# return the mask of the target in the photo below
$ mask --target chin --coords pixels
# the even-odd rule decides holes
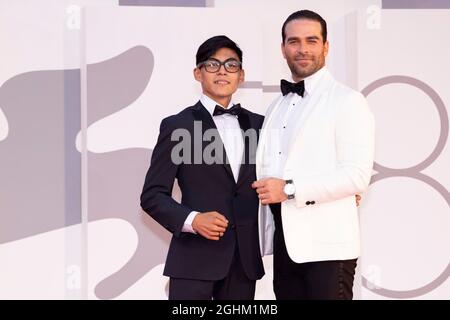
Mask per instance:
[[[297,73],[298,76],[302,78],[305,78],[313,74],[314,72],[314,70],[313,69],[309,70],[309,69],[307,70],[303,69],[298,72]]]
[[[216,93],[218,96],[225,97],[232,95],[235,91],[228,89],[226,90],[218,90]]]

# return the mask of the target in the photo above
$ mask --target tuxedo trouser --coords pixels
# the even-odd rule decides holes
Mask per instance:
[[[274,277],[273,281],[274,291],[277,300],[301,300],[316,299],[321,300],[338,299],[351,300],[353,296],[352,289],[357,259],[345,260],[322,261],[302,263],[297,263],[291,260],[286,249],[282,226],[281,213],[281,206],[278,202],[277,204],[270,205],[274,218],[275,225],[274,244]]]
[[[223,279],[215,281],[190,279],[170,278],[169,287],[169,300],[248,300],[253,300],[255,295],[255,290],[256,280],[250,280],[247,276],[243,268],[239,254],[238,245],[236,242],[233,259],[228,273]]]

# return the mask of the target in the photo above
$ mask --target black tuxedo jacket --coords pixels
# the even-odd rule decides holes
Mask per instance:
[[[202,124],[202,134],[209,129],[217,129],[210,114],[202,104],[199,102],[177,114],[164,119],[161,123],[159,137],[153,152],[151,161],[141,196],[141,208],[161,225],[173,234],[166,261],[164,275],[176,278],[208,280],[219,280],[227,276],[237,244],[244,270],[250,279],[260,279],[264,274],[258,239],[258,195],[251,187],[252,182],[256,180],[255,163],[247,161],[255,157],[255,148],[249,148],[249,140],[245,138],[245,149],[246,161],[241,164],[238,181],[234,180],[231,168],[227,162],[206,164],[203,160],[201,164],[194,164],[194,121]],[[217,211],[222,214],[230,221],[224,236],[217,241],[209,240],[198,234],[180,232],[190,211],[206,212]],[[192,151],[190,163],[174,164],[171,158],[172,148],[180,142],[171,140],[172,132],[177,129],[185,129],[192,135],[191,143]],[[264,117],[244,109],[238,118],[241,129],[246,130],[252,128],[259,134]],[[176,178],[182,193],[181,203],[176,202],[170,195]],[[205,141],[199,144],[203,150],[211,142]],[[227,154],[223,149],[224,158]],[[223,146],[219,136],[219,143]]]

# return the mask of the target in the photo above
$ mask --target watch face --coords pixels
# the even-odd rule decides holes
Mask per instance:
[[[291,195],[295,193],[295,188],[293,184],[286,184],[284,188],[284,190],[287,195]]]

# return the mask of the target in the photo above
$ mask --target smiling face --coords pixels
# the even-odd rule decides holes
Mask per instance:
[[[325,58],[328,53],[328,40],[324,44],[321,32],[321,25],[318,21],[307,19],[297,19],[291,21],[287,24],[285,29],[286,37],[284,43],[282,43],[281,47],[283,55],[287,62],[292,74],[293,80],[297,82],[313,74],[322,68],[325,63]]]
[[[226,71],[224,66],[222,64],[220,68],[217,72],[211,73],[206,71],[205,67],[198,67],[194,69],[194,78],[201,83],[203,93],[224,107],[228,107],[232,96],[236,91],[238,87],[244,80],[244,70],[239,70],[238,72],[232,73]],[[214,53],[210,58],[213,58],[223,62],[231,58],[240,61],[238,55],[232,50],[228,48],[221,48]]]

